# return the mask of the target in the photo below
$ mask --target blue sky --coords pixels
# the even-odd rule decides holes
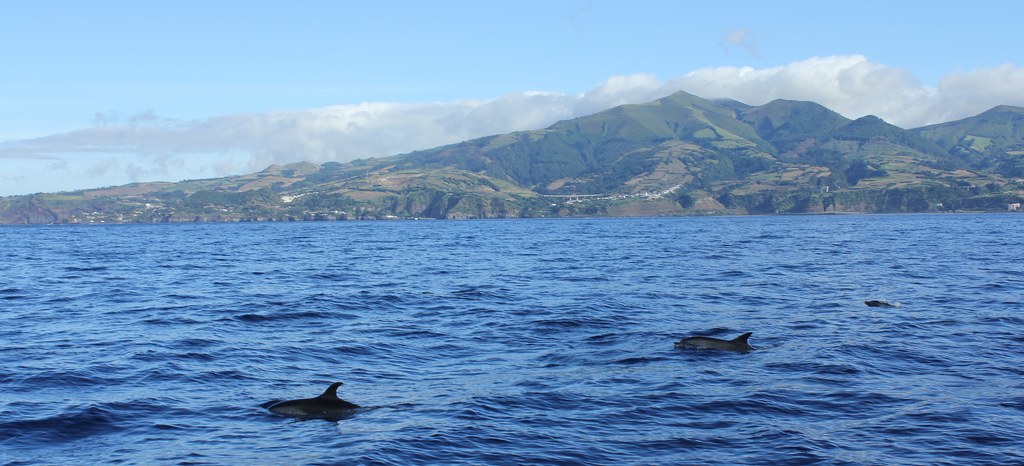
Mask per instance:
[[[34,1],[0,2],[0,195],[68,190],[154,180],[173,181],[253,172],[271,163],[340,161],[405,152],[490,134],[541,127],[618,104],[648,101],[681,89],[709,98],[728,97],[756,105],[778,97],[817,101],[849,117],[875,114],[907,128],[974,115],[998,104],[1024,105],[1023,2],[915,2],[599,1],[595,0],[497,1],[255,1]]]

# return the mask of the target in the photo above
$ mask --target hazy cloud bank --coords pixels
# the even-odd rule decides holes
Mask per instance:
[[[1008,64],[992,68],[962,71],[947,76],[935,87],[922,84],[906,70],[876,63],[857,55],[812,58],[772,68],[728,67],[706,68],[664,81],[650,75],[614,76],[585,93],[515,92],[489,100],[419,103],[364,103],[303,110],[217,116],[202,120],[184,121],[162,118],[151,112],[130,116],[98,114],[92,127],[68,133],[0,143],[0,160],[6,168],[16,160],[49,160],[48,170],[80,168],[82,160],[69,164],[63,161],[87,158],[93,163],[82,176],[96,177],[88,187],[142,180],[172,180],[252,172],[273,163],[344,161],[397,154],[509,131],[543,128],[559,120],[585,115],[620,104],[648,102],[681,89],[705,98],[731,98],[756,106],[778,98],[816,101],[852,119],[871,113],[902,127],[909,128],[972,116],[999,104],[1024,105],[1024,68]]]

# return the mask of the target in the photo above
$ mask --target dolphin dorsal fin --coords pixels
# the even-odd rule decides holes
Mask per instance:
[[[339,386],[343,384],[342,382],[335,382],[325,390],[323,394],[318,397],[320,398],[335,399],[339,399],[336,392]]]
[[[748,332],[739,336],[732,340],[732,341],[746,343],[748,339],[752,334],[752,332]]]

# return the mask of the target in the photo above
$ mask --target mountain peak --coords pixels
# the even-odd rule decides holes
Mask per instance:
[[[747,109],[739,114],[742,120],[755,128],[759,135],[782,150],[809,138],[820,138],[851,122],[847,118],[819,104],[813,102],[792,100],[776,99],[764,105]]]
[[[889,124],[883,119],[877,116],[869,114],[858,118],[853,121],[858,122],[862,124],[866,124],[870,123],[877,124]]]
[[[674,104],[674,105],[703,107],[710,106],[717,106],[714,102],[684,91],[678,91],[670,95],[654,101],[653,103],[657,105]]]
[[[1024,107],[1013,106],[1009,105],[998,105],[986,111],[978,116],[1005,115],[1017,115],[1024,114]]]

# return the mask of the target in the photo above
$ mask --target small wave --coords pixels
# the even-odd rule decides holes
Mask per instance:
[[[68,266],[63,268],[65,271],[74,272],[83,272],[102,271],[110,269],[106,266]]]
[[[510,299],[509,292],[510,290],[498,287],[490,286],[482,286],[478,287],[469,287],[456,290],[451,294],[454,298],[462,300],[486,300],[498,302],[505,301]]]
[[[578,275],[573,274],[564,276],[561,280],[567,282],[578,282],[582,283],[595,282],[608,282],[612,280],[609,276],[602,274]]]
[[[188,338],[179,340],[172,345],[176,347],[193,348],[206,348],[220,344],[222,342],[213,340],[198,338]]]
[[[583,327],[585,323],[577,319],[547,319],[535,321],[534,324],[542,327],[563,328],[569,329]]]
[[[108,408],[103,406],[91,406],[84,408],[80,408],[48,417],[0,422],[0,438],[12,439],[14,443],[24,443],[42,445],[68,442],[99,435],[111,434],[124,430],[117,415]]]
[[[39,387],[47,387],[58,386],[69,389],[74,388],[80,389],[87,387],[105,386],[120,381],[112,375],[117,372],[116,368],[105,366],[94,366],[74,370],[56,371],[46,370],[33,373],[18,380],[18,391],[26,391],[33,390]]]
[[[628,365],[636,365],[647,364],[660,361],[666,360],[666,358],[660,357],[629,357],[618,360],[614,362],[615,364]]]
[[[180,317],[160,317],[144,319],[140,322],[151,325],[176,325],[189,326],[201,323],[199,320],[182,316]]]
[[[190,352],[188,353],[178,354],[174,356],[176,358],[180,360],[191,360],[208,362],[217,360],[218,358],[216,356],[206,353]]]
[[[539,356],[538,360],[542,363],[542,367],[546,368],[563,367],[571,367],[577,365],[581,365],[581,357],[563,352],[550,352]]]
[[[350,345],[335,347],[334,351],[341,354],[355,356],[369,356],[377,353],[378,349],[373,346],[360,344],[356,345]]]
[[[1013,409],[1024,412],[1024,397],[1018,397],[1005,400],[999,403],[1000,406]]]
[[[536,327],[536,331],[541,334],[547,334],[563,332],[583,328],[592,328],[596,329],[605,328],[622,328],[631,324],[633,320],[619,316],[598,316],[602,311],[596,308],[583,308],[577,310],[567,311],[566,314],[575,315],[580,316],[576,318],[549,318],[533,320],[532,324]]]
[[[458,307],[445,304],[438,304],[429,306],[426,308],[413,314],[413,317],[418,318],[426,318],[439,317],[445,315],[445,313],[459,309]]]
[[[824,375],[833,375],[846,376],[857,375],[863,371],[854,366],[849,364],[831,363],[820,363],[814,362],[800,361],[798,362],[791,362],[771,363],[765,366],[771,369],[799,374]]]
[[[989,316],[985,317],[981,317],[979,320],[980,322],[988,324],[1008,324],[1016,326],[1024,325],[1024,318],[1016,316]]]
[[[205,299],[205,297],[200,295],[184,294],[175,293],[171,293],[165,297],[169,300],[173,300],[174,302],[185,301],[193,301],[198,300]]]
[[[323,273],[317,273],[310,276],[310,278],[320,281],[335,282],[349,282],[358,279],[358,275],[352,273],[330,272],[325,272]]]
[[[606,333],[604,334],[596,335],[586,338],[586,341],[591,344],[599,346],[605,346],[613,344],[617,342],[621,338],[621,334],[617,333]]]
[[[445,334],[429,330],[425,330],[421,329],[400,327],[401,328],[396,328],[386,329],[385,332],[387,335],[404,339],[414,339],[419,338],[426,339],[441,338],[446,336]]]
[[[401,296],[393,294],[378,294],[365,290],[361,290],[358,300],[364,308],[389,307],[392,305],[405,302],[405,298]]]
[[[75,300],[75,298],[64,296],[56,296],[46,300],[45,303],[50,304],[56,304],[67,303]]]
[[[335,317],[332,313],[320,311],[297,311],[293,312],[285,312],[265,314],[247,313],[237,315],[231,318],[240,321],[254,323],[258,323],[276,321],[312,319],[322,319]]]

